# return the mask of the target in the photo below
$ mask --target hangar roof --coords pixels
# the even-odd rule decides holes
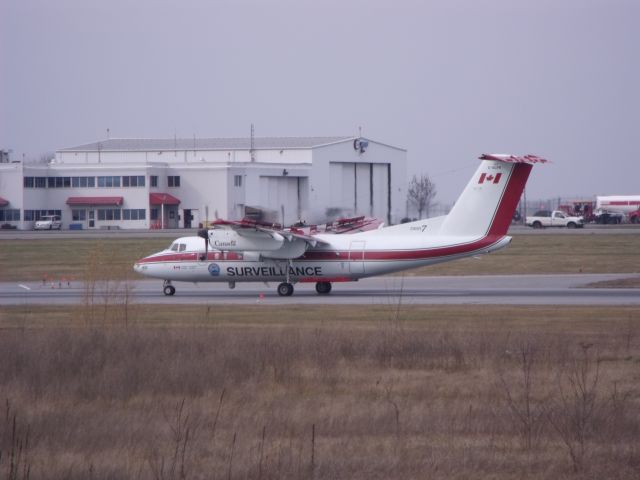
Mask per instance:
[[[192,150],[249,150],[251,146],[251,138],[197,138],[143,139],[109,139],[73,147],[65,148],[58,151],[65,152],[110,151],[155,151]],[[275,149],[307,149],[351,140],[355,137],[334,136],[330,137],[254,137],[254,149],[258,150]]]

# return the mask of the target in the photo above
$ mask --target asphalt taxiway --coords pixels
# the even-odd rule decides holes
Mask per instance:
[[[640,288],[594,288],[591,284],[597,282],[635,277],[639,274],[581,274],[561,275],[544,275],[431,276],[427,277],[390,276],[365,279],[355,282],[334,284],[330,295],[318,295],[315,291],[315,284],[295,284],[295,294],[290,297],[279,297],[276,292],[277,283],[238,283],[235,289],[229,289],[227,283],[175,283],[176,295],[169,297],[162,294],[162,282],[158,280],[133,281],[129,285],[129,302],[141,304],[207,304],[324,305],[394,305],[400,302],[405,305],[437,304],[452,305],[476,304],[525,305],[640,305]],[[86,296],[86,290],[81,282],[62,283],[22,282],[0,282],[0,305],[61,305],[80,304]],[[105,295],[112,297],[106,301],[111,304],[120,302],[125,284],[110,283],[96,286],[93,301],[97,303],[104,301]]]

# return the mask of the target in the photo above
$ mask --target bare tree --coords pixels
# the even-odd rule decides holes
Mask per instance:
[[[422,218],[423,212],[426,212],[428,217],[430,207],[437,192],[435,183],[425,174],[420,175],[420,177],[414,175],[409,183],[407,194],[408,202],[417,209],[419,218]]]

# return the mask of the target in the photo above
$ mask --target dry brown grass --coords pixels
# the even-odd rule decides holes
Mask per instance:
[[[4,403],[0,423],[0,477],[9,476],[11,453],[23,444],[19,473],[28,465],[31,478],[461,478],[638,478],[640,471],[640,314],[638,308],[507,307],[483,306],[378,308],[364,316],[361,307],[293,308],[184,306],[140,308],[127,323],[114,305],[87,323],[81,309],[11,307],[0,311],[0,386]]]

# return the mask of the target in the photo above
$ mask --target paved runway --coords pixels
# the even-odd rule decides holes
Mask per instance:
[[[240,283],[231,291],[225,283],[206,283],[202,284],[174,283],[177,291],[175,296],[167,297],[162,294],[162,282],[154,280],[132,281],[130,292],[131,303],[160,304],[241,304],[250,305],[258,303],[269,305],[311,304],[358,305],[394,305],[401,301],[403,305],[436,304],[570,305],[640,305],[640,288],[626,289],[592,288],[586,286],[590,283],[639,276],[635,274],[576,274],[570,275],[465,276],[403,277],[378,277],[347,283],[336,283],[331,295],[317,295],[314,284],[296,284],[293,297],[279,297],[275,291],[277,284]],[[81,304],[85,291],[81,282],[60,285],[37,282],[1,282],[0,287],[0,305],[52,305]],[[122,295],[124,285],[111,283],[112,292],[109,303],[118,303],[117,295]],[[104,301],[104,286],[98,286],[93,302]]]

